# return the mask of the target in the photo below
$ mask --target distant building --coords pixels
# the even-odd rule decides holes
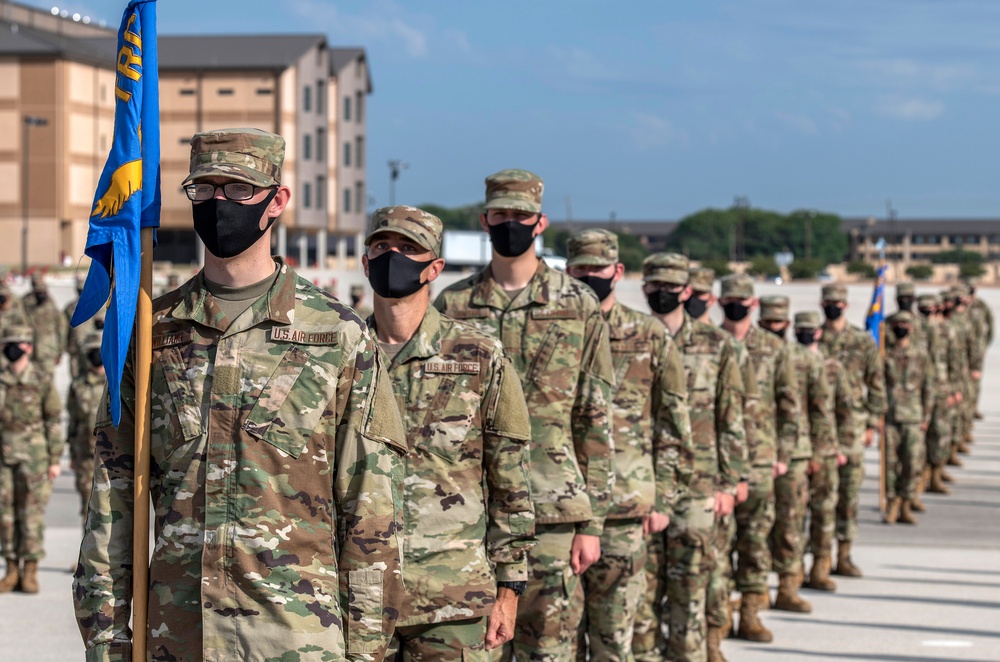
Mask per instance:
[[[342,256],[364,236],[366,207],[366,101],[373,88],[364,48],[331,48],[323,35],[171,36],[159,35],[161,130],[162,216],[155,259],[186,263],[201,261],[203,249],[193,229],[189,203],[179,185],[188,171],[189,141],[197,131],[227,127],[250,126],[282,134],[288,142],[282,180],[294,194],[275,231],[276,252],[302,264],[324,263],[331,251]],[[28,254],[30,264],[55,264],[68,255],[74,262],[83,252],[94,191],[110,146],[114,114],[115,29],[0,0],[0,174],[8,184],[0,190],[0,230],[6,238],[20,237],[26,205],[29,219]],[[0,264],[20,264],[20,241],[0,243]],[[27,144],[30,192],[24,197],[21,172]],[[44,118],[45,126],[28,126],[28,117]]]

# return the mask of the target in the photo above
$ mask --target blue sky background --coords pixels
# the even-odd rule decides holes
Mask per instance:
[[[388,158],[399,158],[410,164],[397,183],[397,203],[460,205],[482,198],[484,176],[506,167],[525,167],[546,179],[545,207],[552,218],[565,218],[570,205],[575,219],[675,219],[709,206],[726,207],[740,194],[754,206],[782,211],[811,207],[848,216],[885,216],[888,198],[901,217],[1000,217],[1000,132],[996,127],[1000,102],[1000,2],[990,0],[758,0],[678,2],[509,1],[504,3],[298,0],[160,0],[160,34],[326,32],[332,46],[364,46],[368,51],[375,91],[368,104],[368,182],[378,206],[388,203]],[[125,0],[29,0],[29,4],[67,9],[118,24]]]

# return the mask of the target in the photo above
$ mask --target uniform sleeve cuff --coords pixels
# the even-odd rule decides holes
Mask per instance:
[[[528,577],[526,560],[512,563],[501,563],[496,565],[495,573],[497,582],[526,582]]]
[[[131,662],[132,658],[132,646],[131,642],[118,642],[98,645],[86,650],[85,657],[86,662]]]
[[[576,533],[580,535],[584,535],[601,536],[603,532],[603,521],[592,520],[590,521],[577,523],[576,528]]]

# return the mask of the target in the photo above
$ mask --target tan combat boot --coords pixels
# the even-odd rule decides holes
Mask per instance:
[[[952,466],[958,467],[960,468],[964,466],[963,462],[958,457],[958,445],[954,443],[951,447],[949,459],[947,461],[947,465]]]
[[[942,467],[933,467],[932,470],[930,482],[928,488],[928,492],[949,495],[951,490],[945,485],[943,478],[944,471]]]
[[[38,564],[38,560],[24,560],[24,575],[21,582],[21,592],[29,594],[35,594],[39,592],[39,587],[37,574]]]
[[[811,604],[803,599],[798,594],[798,588],[800,584],[800,578],[796,575],[787,574],[779,576],[779,590],[771,609],[800,613],[811,613],[812,609]]]
[[[850,557],[852,543],[848,541],[840,541],[838,544],[838,555],[837,566],[833,574],[850,577],[862,577],[863,573],[858,567],[854,565]]]
[[[17,588],[20,580],[19,565],[18,559],[7,559],[6,574],[3,580],[0,580],[0,593],[5,593],[13,591]]]
[[[917,525],[919,522],[912,512],[912,505],[910,500],[903,500],[902,503],[898,521],[901,523],[906,524]]]
[[[830,572],[832,563],[830,555],[826,555],[815,558],[811,569],[809,581],[806,586],[811,589],[832,592],[836,590],[836,583],[830,577]]]
[[[889,500],[883,518],[883,522],[886,524],[895,524],[898,519],[901,503],[901,499],[898,497],[894,497]]]
[[[768,604],[769,600],[767,594],[744,593],[742,599],[739,612],[740,616],[737,638],[755,642],[768,643],[773,640],[773,634],[762,625],[758,615],[760,606]]]
[[[706,643],[707,649],[707,662],[727,662],[721,650],[721,644],[723,636],[723,628],[709,625],[707,629]]]
[[[957,444],[957,452],[963,454],[969,454],[971,451],[967,442],[963,441]]]

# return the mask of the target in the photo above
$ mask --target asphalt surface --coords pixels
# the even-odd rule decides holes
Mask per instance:
[[[976,423],[976,440],[964,468],[951,470],[957,481],[950,496],[925,495],[928,508],[917,527],[881,525],[877,508],[877,453],[871,449],[866,458],[868,474],[863,487],[860,536],[854,548],[854,560],[866,573],[862,579],[837,578],[837,593],[802,592],[813,604],[813,614],[799,615],[773,611],[763,612],[763,621],[776,634],[773,644],[756,644],[730,639],[722,644],[729,662],[821,660],[863,660],[895,662],[960,660],[1000,662],[1000,404],[1000,354],[994,349],[987,357],[981,406],[985,419]],[[47,516],[47,556],[40,566],[41,594],[33,596],[16,593],[0,596],[0,662],[11,660],[49,661],[83,659],[83,648],[72,611],[70,566],[75,562],[80,538],[79,500],[64,459],[64,474],[57,479]],[[791,299],[793,311],[818,308],[818,284],[760,285],[759,294],[787,294]],[[851,286],[849,319],[860,324],[871,296],[871,285]],[[637,280],[628,280],[619,285],[618,293],[624,303],[646,311]],[[356,274],[314,274],[323,285],[336,275],[342,297],[352,282],[362,282]],[[62,306],[72,297],[71,280],[53,286],[53,295]],[[979,293],[1000,314],[1000,290],[985,289]],[[64,393],[69,381],[64,360],[58,381]],[[458,277],[446,273],[447,283]]]

